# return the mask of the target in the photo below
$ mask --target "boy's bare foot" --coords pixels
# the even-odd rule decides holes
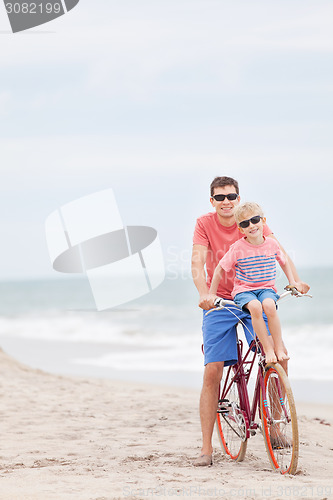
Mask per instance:
[[[277,361],[277,359],[274,351],[267,351],[265,354],[265,361],[267,364],[270,363],[276,363]]]
[[[279,351],[281,352],[277,352],[277,357],[279,361],[289,360],[291,358],[283,351]]]

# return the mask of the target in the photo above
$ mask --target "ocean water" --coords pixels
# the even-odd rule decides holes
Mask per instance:
[[[50,280],[0,282],[0,348],[31,366],[62,374],[92,375],[131,380],[158,382],[200,387],[203,368],[203,358],[201,350],[201,327],[202,311],[197,307],[198,295],[190,276],[183,272],[170,274],[156,290],[137,300],[112,310],[97,312],[88,283],[83,277],[76,279],[61,276]],[[300,276],[311,285],[312,298],[288,298],[279,307],[284,339],[291,357],[289,374],[291,379],[333,383],[332,359],[333,355],[333,329],[332,296],[333,268],[303,269]],[[283,291],[284,281],[278,279],[278,290]]]

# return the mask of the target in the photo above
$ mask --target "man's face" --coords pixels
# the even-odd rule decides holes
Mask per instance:
[[[230,219],[233,215],[235,206],[239,204],[240,198],[238,194],[234,200],[229,200],[226,196],[223,201],[218,201],[211,197],[210,200],[212,205],[215,209],[218,215],[219,216],[224,219]],[[229,185],[227,186],[214,188],[214,192],[213,196],[222,195],[237,194],[234,186]]]

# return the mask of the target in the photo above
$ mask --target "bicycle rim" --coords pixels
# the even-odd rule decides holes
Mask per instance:
[[[296,409],[292,392],[288,378],[282,367],[278,364],[270,364],[265,367],[264,382],[266,397],[265,401],[261,389],[260,396],[260,404],[262,425],[262,429],[267,453],[273,468],[284,474],[295,474],[297,469],[299,446],[299,439]]]
[[[237,383],[233,382],[227,392],[221,394],[221,399],[227,400],[227,402],[223,404],[226,409],[223,413],[217,412],[216,421],[216,427],[220,443],[223,451],[227,455],[233,460],[238,462],[243,460],[246,452],[247,444],[247,440],[246,436],[247,430],[247,425],[243,413],[240,408],[239,399],[239,393]],[[225,386],[225,378],[221,383],[222,388],[230,383],[232,372],[228,370],[226,377],[228,377],[227,384]]]

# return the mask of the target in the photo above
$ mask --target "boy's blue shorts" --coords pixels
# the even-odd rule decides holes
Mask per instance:
[[[279,299],[279,295],[272,289],[257,289],[259,290],[247,291],[236,294],[233,300],[236,304],[242,308],[249,302],[252,300],[258,300],[262,303],[265,298],[271,298],[275,303]]]
[[[203,310],[203,322],[202,326],[204,350],[204,364],[215,362],[224,362],[225,366],[234,365],[237,361],[237,345],[236,326],[240,319],[245,325],[244,332],[249,345],[255,337],[253,330],[251,318],[250,314],[241,310],[233,305],[229,307],[220,310],[214,311],[207,315],[207,311]],[[267,317],[263,315],[268,332]]]

